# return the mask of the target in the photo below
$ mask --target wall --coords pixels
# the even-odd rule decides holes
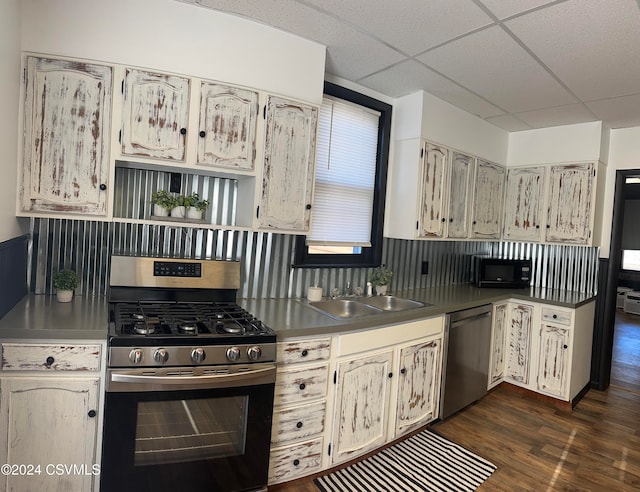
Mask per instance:
[[[212,79],[251,87],[317,103],[321,102],[325,61],[324,46],[249,20],[170,0],[22,0],[22,50],[138,66]]]
[[[0,114],[0,150],[0,169],[2,176],[0,183],[0,243],[20,235],[26,232],[28,224],[26,220],[19,221],[15,216],[18,143],[18,130],[17,125],[18,117],[20,82],[20,0],[1,0],[0,5]]]

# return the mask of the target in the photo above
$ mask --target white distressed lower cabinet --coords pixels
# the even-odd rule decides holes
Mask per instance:
[[[444,318],[440,316],[401,325],[386,327],[359,333],[350,333],[338,337],[336,370],[334,378],[335,388],[333,426],[331,434],[330,465],[334,465],[353,459],[381,446],[410,431],[435,419],[438,414],[438,402],[441,368],[441,348]]]
[[[97,490],[99,479],[99,454],[102,393],[101,387],[103,346],[99,343],[93,344],[1,343],[2,363],[0,374],[0,463],[7,463],[9,473],[3,473],[0,483],[0,491],[76,492]]]
[[[323,435],[325,428],[329,362],[331,351],[331,338],[305,339],[278,343],[278,370],[276,382],[270,461],[269,484],[273,484],[291,480],[320,471],[322,467]]]
[[[492,348],[492,354],[488,387],[490,388],[504,381],[568,402],[573,402],[583,389],[589,384],[595,302],[585,304],[574,309],[552,305],[512,300],[494,305]]]

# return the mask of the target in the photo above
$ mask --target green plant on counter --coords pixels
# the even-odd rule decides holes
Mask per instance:
[[[78,287],[79,280],[78,275],[73,270],[64,269],[53,273],[52,279],[53,287],[59,290],[73,290]]]
[[[374,286],[380,286],[389,284],[394,273],[388,269],[384,266],[380,266],[373,269],[368,275],[368,281]]]
[[[175,199],[170,193],[165,190],[159,190],[152,193],[151,202],[152,204],[157,205],[163,208],[168,211],[175,207]]]

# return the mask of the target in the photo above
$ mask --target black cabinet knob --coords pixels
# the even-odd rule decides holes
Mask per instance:
[[[555,314],[553,314],[552,317],[553,319],[557,319],[558,316]]]
[[[446,218],[443,217],[441,220],[443,223],[446,222]]]
[[[550,229],[551,226],[550,225],[546,225],[546,228],[549,229]]]
[[[312,205],[310,204],[306,204],[305,208],[308,210],[310,210],[312,207]]]
[[[564,346],[563,344],[563,348],[566,349],[568,348],[568,345],[565,344]]]
[[[96,416],[97,412],[95,410],[91,410],[88,412],[88,416],[91,418],[94,418]]]
[[[302,350],[301,355],[302,357],[306,357],[308,355],[308,351],[309,350],[306,349]]]
[[[472,221],[473,226],[474,225],[477,223],[474,219],[474,221]]]
[[[199,136],[203,138],[206,136],[206,132],[202,130],[199,132]]]
[[[47,366],[51,366],[55,361],[54,357],[50,356],[49,355],[46,359],[46,364]]]
[[[296,426],[299,430],[303,425],[303,423],[299,421],[299,422],[296,423]]]
[[[107,188],[106,184],[103,183],[99,185],[99,189],[102,191],[105,191]]]
[[[392,378],[393,377],[393,373],[391,372],[388,373],[388,378]]]
[[[299,459],[294,459],[293,461],[293,465],[297,467],[300,463]]]
[[[541,227],[538,225],[536,225],[536,229],[539,229]]]
[[[406,368],[403,368],[400,370],[401,374],[406,374],[407,371]]]
[[[187,132],[186,128],[181,128],[180,130],[180,134],[183,135],[185,135]]]
[[[306,384],[305,383],[301,383],[299,386],[300,391],[301,390],[304,390],[306,388]]]
[[[449,221],[451,224],[453,222],[453,218],[450,218]]]

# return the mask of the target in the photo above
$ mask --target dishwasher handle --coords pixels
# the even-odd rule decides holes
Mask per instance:
[[[484,318],[489,317],[491,317],[491,312],[484,312],[486,313],[482,313],[471,316],[458,319],[450,322],[450,326],[456,326],[466,324],[473,321]]]

